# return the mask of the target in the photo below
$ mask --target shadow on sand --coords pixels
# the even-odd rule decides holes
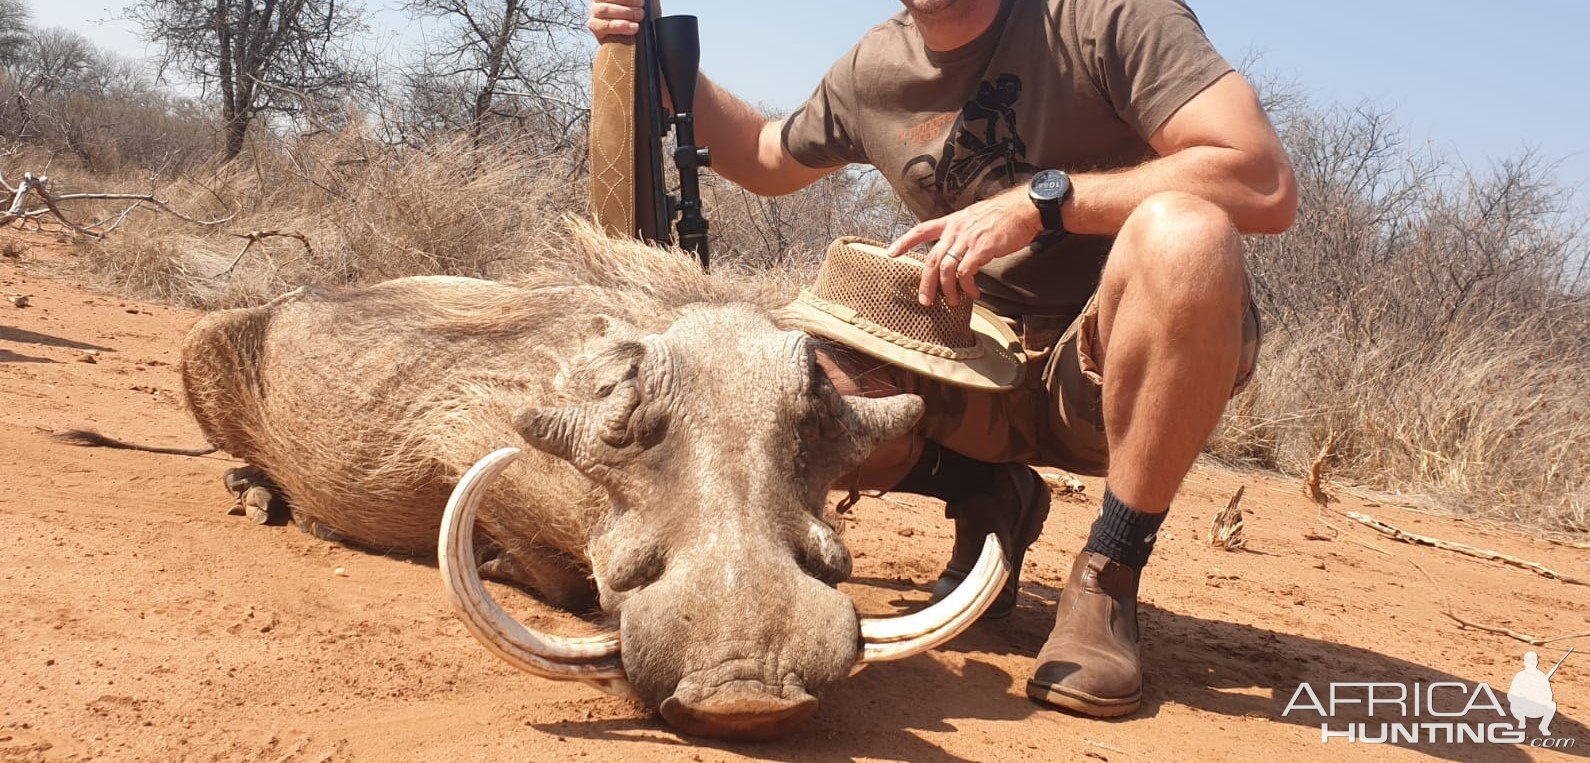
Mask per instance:
[[[113,348],[106,347],[7,326],[0,326],[0,341],[5,341],[23,344],[82,350],[93,350],[103,352],[111,352]]]
[[[603,720],[535,724],[543,732],[578,738],[703,746],[779,761],[847,761],[861,757],[919,761],[962,761],[913,732],[954,732],[963,720],[1012,721],[1055,712],[1023,698],[1026,670],[1014,675],[976,656],[980,654],[1034,655],[1048,635],[1059,590],[1028,582],[1017,611],[1007,622],[977,625],[946,648],[968,655],[960,673],[926,656],[873,667],[830,691],[813,722],[789,738],[769,743],[729,743],[673,736],[659,720]],[[1077,724],[1128,722],[1153,717],[1168,703],[1234,718],[1256,718],[1299,726],[1311,736],[1318,734],[1320,718],[1308,712],[1281,716],[1298,685],[1306,682],[1322,693],[1332,680],[1430,685],[1436,681],[1488,682],[1505,707],[1508,675],[1454,675],[1365,649],[1243,625],[1198,618],[1149,606],[1142,613],[1147,681],[1143,706],[1136,714],[1113,722],[1071,718]],[[1445,760],[1524,761],[1532,758],[1526,745],[1403,743],[1396,745]],[[1574,746],[1558,750],[1574,757],[1590,757],[1590,730],[1582,721],[1559,714],[1550,726],[1557,739],[1576,739]],[[1332,729],[1351,723],[1391,720],[1383,707],[1377,719],[1343,713],[1331,720]],[[886,580],[857,580],[861,583],[906,592],[920,589]],[[1499,722],[1495,715],[1476,710],[1470,721]]]
[[[766,743],[737,743],[677,736],[658,718],[569,721],[530,724],[535,729],[552,735],[614,742],[616,759],[646,754],[623,745],[644,743],[713,748],[780,762],[845,761],[861,758],[921,761],[964,761],[914,732],[955,733],[963,721],[1018,721],[1057,711],[1027,700],[1023,694],[1031,659],[1047,639],[1060,589],[1027,580],[1014,615],[1002,622],[978,624],[942,649],[967,656],[959,672],[926,655],[871,667],[828,692],[815,718],[788,738]],[[1234,623],[1204,619],[1147,605],[1141,611],[1146,681],[1142,708],[1125,718],[1104,721],[1062,715],[1080,731],[1089,724],[1134,722],[1152,718],[1166,705],[1178,705],[1232,718],[1254,718],[1297,726],[1310,738],[1317,739],[1321,718],[1305,711],[1282,716],[1288,702],[1303,682],[1322,693],[1331,682],[1378,682],[1428,686],[1435,682],[1488,683],[1503,704],[1512,667],[1502,675],[1455,675],[1366,649]],[[1400,742],[1395,745],[1445,760],[1530,761],[1530,750],[1524,745],[1417,743]],[[914,609],[926,601],[926,587],[894,579],[858,576],[849,583],[900,596],[889,603],[898,609]],[[1572,757],[1590,758],[1590,727],[1560,712],[1550,725],[1556,739],[1575,739],[1573,746],[1556,750]],[[1402,720],[1383,714],[1376,719],[1344,712],[1329,720],[1334,730],[1350,723]],[[979,655],[1021,656],[1023,668],[1015,675]],[[350,545],[359,551],[434,566],[434,557],[396,555]],[[1506,720],[1478,710],[1465,720],[1490,723]]]
[[[24,355],[4,349],[0,349],[0,363],[54,363],[59,362],[49,358]]]

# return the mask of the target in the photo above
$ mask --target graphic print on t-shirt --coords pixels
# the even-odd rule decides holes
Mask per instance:
[[[1022,89],[1021,79],[1015,74],[1005,73],[993,80],[980,82],[975,96],[963,106],[938,155],[922,154],[907,161],[902,172],[903,177],[914,179],[934,200],[940,214],[947,214],[971,202],[995,195],[1036,172],[1037,168],[1025,161],[1026,145],[1018,131],[1017,105]],[[967,203],[956,203],[968,189],[976,194]]]

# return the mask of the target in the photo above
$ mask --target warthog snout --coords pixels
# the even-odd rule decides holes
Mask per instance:
[[[714,548],[706,543],[675,555],[668,575],[623,602],[621,626],[624,668],[636,693],[656,705],[668,721],[686,733],[727,738],[764,738],[779,735],[815,712],[823,690],[845,678],[859,657],[859,622],[850,598],[812,577],[786,557],[760,565],[750,574],[724,563],[754,550],[732,541]]]
[[[814,714],[818,706],[818,700],[801,689],[794,698],[778,697],[763,684],[755,681],[737,681],[715,687],[705,694],[687,685],[682,692],[662,701],[659,710],[664,719],[684,733],[725,738],[760,739],[777,737],[787,733]]]

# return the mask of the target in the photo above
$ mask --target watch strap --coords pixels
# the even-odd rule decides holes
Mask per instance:
[[[1037,203],[1041,223],[1045,232],[1064,232],[1062,209],[1063,200],[1051,200]]]

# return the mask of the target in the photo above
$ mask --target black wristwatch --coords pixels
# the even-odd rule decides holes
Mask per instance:
[[[1063,171],[1048,169],[1037,173],[1030,181],[1029,190],[1029,197],[1038,210],[1043,228],[1043,235],[1064,234],[1065,230],[1062,215],[1062,206],[1072,193],[1072,185],[1070,177]]]

